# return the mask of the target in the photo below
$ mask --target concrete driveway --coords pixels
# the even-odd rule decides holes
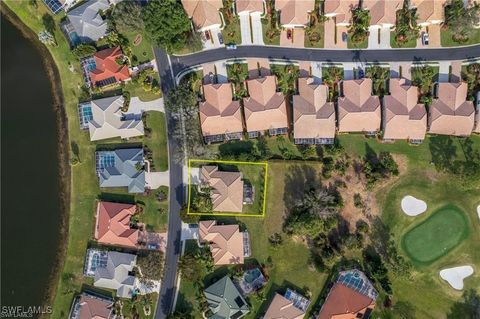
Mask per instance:
[[[439,62],[439,76],[438,78],[439,82],[447,82],[449,81],[450,65],[451,65],[449,61],[443,61]]]
[[[387,49],[391,48],[390,41],[391,34],[391,30],[390,27],[382,27],[380,31],[380,48],[383,49]]]
[[[380,48],[378,32],[379,28],[377,27],[369,27],[368,46],[367,48],[370,49],[378,49]]]
[[[205,50],[217,48],[224,46],[220,43],[218,36],[219,32],[220,34],[221,32],[220,28],[214,28],[210,30],[210,38],[208,41],[205,37],[205,32],[202,32],[202,37],[203,45]]]
[[[161,186],[169,186],[169,170],[162,172],[145,172],[145,177],[146,187],[152,189],[157,189]]]
[[[146,102],[141,101],[138,97],[132,97],[130,101],[129,107],[127,112],[124,114],[140,114],[144,112],[153,111],[165,112],[164,107],[164,102],[163,98],[159,98],[155,100]]]
[[[250,27],[250,16],[247,12],[246,14],[243,14],[239,15],[241,34],[241,40],[243,45],[247,45],[252,44],[251,30]]]
[[[322,83],[322,63],[320,62],[311,62],[311,68],[312,76],[313,76],[316,83]]]
[[[218,61],[220,62],[215,62],[216,73],[217,77],[217,82],[220,83],[227,83],[228,81],[227,70],[225,61]]]
[[[255,12],[250,15],[252,30],[253,40],[253,44],[258,45],[264,45],[261,18],[261,13]]]
[[[441,47],[441,26],[437,24],[433,24],[426,27],[422,27],[420,31],[420,35],[421,35],[417,40],[417,48],[428,48],[426,47],[434,48]],[[423,45],[422,40],[422,34],[424,33],[428,33],[429,37],[429,44],[427,45]]]

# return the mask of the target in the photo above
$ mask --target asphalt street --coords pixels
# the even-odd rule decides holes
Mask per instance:
[[[281,47],[277,46],[258,46],[252,45],[244,46],[242,45],[233,50],[228,50],[225,48],[221,48],[203,51],[185,56],[172,56],[171,60],[174,74],[177,75],[184,69],[204,63],[227,59],[258,58],[281,59],[302,61],[333,62],[393,62],[416,61],[431,61],[464,60],[480,57],[480,45],[454,48],[416,49],[361,50],[345,50],[294,48]]]
[[[178,145],[172,136],[173,127],[175,126],[175,120],[167,109],[166,111],[168,144],[170,180],[168,229],[167,249],[165,259],[165,269],[155,315],[155,319],[165,319],[169,314],[173,312],[173,305],[176,291],[177,269],[177,265],[181,250],[181,221],[179,213],[183,202],[183,193],[182,166],[175,162],[173,154],[175,154]],[[168,93],[174,86],[174,80],[171,73],[166,53],[162,50],[154,49],[161,82],[161,87],[164,98],[166,100]]]

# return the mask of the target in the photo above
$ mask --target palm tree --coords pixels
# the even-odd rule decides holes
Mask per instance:
[[[375,95],[379,95],[383,96],[386,92],[386,81],[388,80],[389,76],[389,70],[388,68],[384,68],[377,66],[373,66],[369,68],[368,68],[366,73],[367,77],[371,78],[372,80],[373,92]]]
[[[326,73],[323,78],[323,82],[329,87],[329,100],[330,102],[334,101],[335,97],[339,95],[339,90],[338,83],[342,80],[343,76],[343,69],[336,67],[331,67],[326,69]]]
[[[435,73],[433,68],[429,66],[421,66],[423,67],[412,68],[412,74],[413,84],[419,87],[420,91],[420,95],[425,97],[429,97],[431,96]]]
[[[468,86],[469,95],[471,96],[480,89],[480,65],[479,63],[475,63],[467,66],[465,71],[462,74],[463,79],[467,82]]]
[[[296,82],[299,76],[299,68],[292,65],[286,65],[282,67],[274,68],[273,71],[277,77],[277,83],[278,87],[282,93],[286,96],[296,93]]]

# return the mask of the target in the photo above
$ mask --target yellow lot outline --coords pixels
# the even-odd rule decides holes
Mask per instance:
[[[215,216],[248,217],[264,217],[266,212],[267,183],[268,177],[268,162],[249,162],[237,161],[217,160],[213,160],[205,159],[207,160],[197,159],[188,159],[188,196],[187,211],[187,215],[196,215]],[[230,164],[253,165],[264,166],[265,171],[264,182],[263,207],[261,214],[254,214],[232,213],[220,213],[222,212],[213,213],[190,212],[191,190],[191,163],[217,163]]]

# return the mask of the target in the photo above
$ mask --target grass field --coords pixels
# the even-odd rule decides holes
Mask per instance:
[[[230,23],[225,25],[225,28],[221,30],[221,31],[224,41],[225,44],[241,44],[241,36],[240,25],[240,21],[238,17],[234,17]],[[217,35],[212,33],[212,37],[216,37]]]
[[[407,232],[402,239],[402,247],[410,258],[414,261],[420,263],[429,264],[447,254],[462,241],[468,237],[469,233],[469,227],[465,215],[460,209],[453,205],[448,205],[438,209],[437,211],[433,212],[431,216],[423,222]]]
[[[396,33],[396,31],[391,31],[390,34],[390,44],[392,48],[415,48],[417,44],[417,39],[415,38],[411,38],[406,42],[402,43],[398,43],[395,39]]]
[[[441,43],[442,47],[450,47],[468,45],[479,44],[480,42],[480,29],[474,29],[473,34],[470,36],[468,41],[464,43],[459,43],[454,41],[452,37],[452,33],[447,29],[448,30],[442,30],[440,34],[441,34]]]
[[[263,39],[265,44],[268,45],[279,45],[280,43],[280,30],[278,30],[278,34],[272,37],[267,36],[269,30],[273,30],[272,29],[270,22],[269,23],[268,19],[262,18],[261,21],[262,25]]]

